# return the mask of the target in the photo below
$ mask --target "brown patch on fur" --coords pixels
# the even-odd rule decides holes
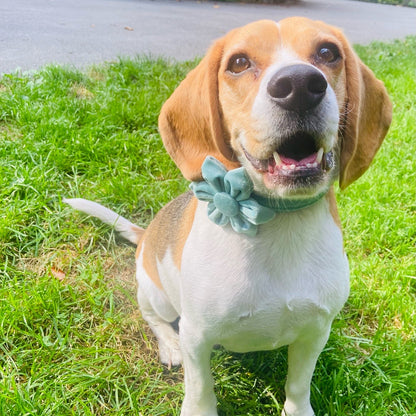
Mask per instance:
[[[149,249],[148,244],[144,244],[144,237],[138,246],[136,253],[136,259],[142,250],[143,245],[144,246],[143,253],[143,268],[145,269],[146,273],[159,289],[163,289],[162,288],[157,268],[156,256],[149,253]],[[154,249],[153,245],[151,245],[150,250]]]
[[[160,279],[157,266],[157,262],[163,259],[168,249],[171,249],[175,265],[180,269],[181,265],[182,253],[186,240],[192,227],[195,212],[197,204],[197,199],[193,197],[192,193],[188,192],[180,196],[161,209],[149,226],[146,230],[144,235],[138,246],[136,254],[137,259],[143,250],[143,267],[148,275],[159,289],[163,289]]]
[[[173,251],[173,255],[174,263],[180,271],[181,267],[182,255],[185,243],[190,232],[194,221],[195,212],[197,207],[198,201],[196,198],[191,198],[183,213],[177,234],[178,238],[175,240],[176,244],[172,247]]]

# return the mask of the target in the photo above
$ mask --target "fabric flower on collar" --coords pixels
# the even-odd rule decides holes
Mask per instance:
[[[256,200],[251,197],[254,188],[253,184],[246,171],[243,167],[228,171],[223,164],[213,157],[208,156],[205,160],[202,166],[202,174],[204,181],[191,183],[190,187],[197,198],[200,200],[208,202],[208,218],[218,225],[223,226],[230,224],[234,231],[252,236],[256,235],[258,226],[271,220],[275,215],[275,210],[259,204]]]

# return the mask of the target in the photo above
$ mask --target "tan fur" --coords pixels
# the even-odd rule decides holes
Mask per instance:
[[[239,130],[243,130],[247,133],[248,145],[247,150],[261,159],[264,155],[258,153],[262,143],[258,141],[259,135],[251,114],[254,101],[257,95],[264,72],[276,58],[276,54],[278,50],[279,35],[278,28],[275,22],[267,21],[258,21],[247,26],[245,31],[232,31],[227,37],[224,43],[227,48],[223,56],[218,78],[219,82],[219,93],[224,122],[224,135],[234,138],[238,135]],[[247,73],[237,78],[226,71],[228,62],[231,57],[243,52],[254,59],[257,65],[256,71]],[[233,150],[238,150],[233,145]]]
[[[343,35],[338,29],[323,22],[315,21],[300,17],[296,17],[291,19],[281,21],[279,25],[281,41],[283,44],[288,45],[295,50],[300,59],[306,62],[311,62],[311,57],[318,46],[324,43],[333,43],[337,45],[341,53],[345,53],[345,48],[351,49],[350,44],[342,42]],[[345,65],[337,65],[330,67],[317,64],[316,66],[324,73],[329,83],[335,92],[340,109],[342,110],[346,97],[346,82],[347,84]],[[292,29],[296,26],[296,30]]]
[[[158,261],[162,261],[167,251],[170,249],[176,266],[180,270],[181,265],[182,251],[189,233],[192,227],[194,215],[197,204],[197,199],[193,197],[191,193],[186,193],[173,200],[159,212],[146,230],[143,237],[138,246],[136,254],[137,259],[143,250],[143,267],[147,274],[159,289],[163,289],[160,279],[157,266]]]
[[[326,197],[329,204],[329,208],[331,216],[332,216],[335,223],[340,229],[341,230],[342,229],[341,222],[338,211],[337,206],[334,188],[332,185]]]
[[[352,49],[344,46],[346,57],[346,73],[348,82],[346,86],[347,98],[345,105],[345,128],[342,133],[342,142],[340,166],[340,188],[344,189],[363,174],[369,166],[380,146],[389,128],[392,118],[392,104],[387,94],[383,83],[377,79],[369,68],[363,64]],[[339,36],[344,45],[348,44],[346,39],[340,34]]]
[[[218,80],[217,76],[223,48],[222,44],[219,40],[193,72],[192,70],[164,105],[159,118],[159,128],[165,147],[186,178],[190,180],[201,180],[200,168],[205,158],[209,154],[215,157],[226,165],[229,170],[239,166],[234,157],[223,131],[221,116],[219,112],[218,89]]]
[[[136,244],[139,245],[144,235],[146,230],[138,226],[134,225],[131,227],[133,232],[135,233],[136,237]]]

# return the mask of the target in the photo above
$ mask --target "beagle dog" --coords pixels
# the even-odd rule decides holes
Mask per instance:
[[[295,16],[277,22],[266,20],[258,21],[232,31],[216,41],[196,68],[191,71],[163,106],[159,119],[159,128],[165,147],[185,177],[193,182],[192,190],[172,201],[159,212],[148,228],[144,230],[98,204],[82,199],[65,200],[72,206],[111,224],[137,246],[138,300],[142,314],[158,339],[161,362],[171,366],[184,364],[185,393],[180,416],[215,416],[217,412],[213,378],[210,369],[210,357],[213,346],[218,344],[237,352],[268,350],[288,345],[288,373],[285,388],[286,398],[282,414],[289,416],[312,416],[314,412],[310,403],[310,384],[317,359],[327,341],[333,319],[343,306],[349,294],[349,271],[332,184],[337,180],[342,190],[364,173],[381,144],[391,121],[391,104],[383,85],[359,59],[340,30],[326,24]],[[178,333],[170,324],[180,316]]]

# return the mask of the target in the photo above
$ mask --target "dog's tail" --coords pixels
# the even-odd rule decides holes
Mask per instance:
[[[63,199],[63,201],[75,209],[83,212],[91,216],[93,216],[114,227],[117,232],[119,232],[122,237],[136,245],[138,244],[145,230],[129,221],[111,210],[95,202],[80,198],[76,198],[72,199]]]

